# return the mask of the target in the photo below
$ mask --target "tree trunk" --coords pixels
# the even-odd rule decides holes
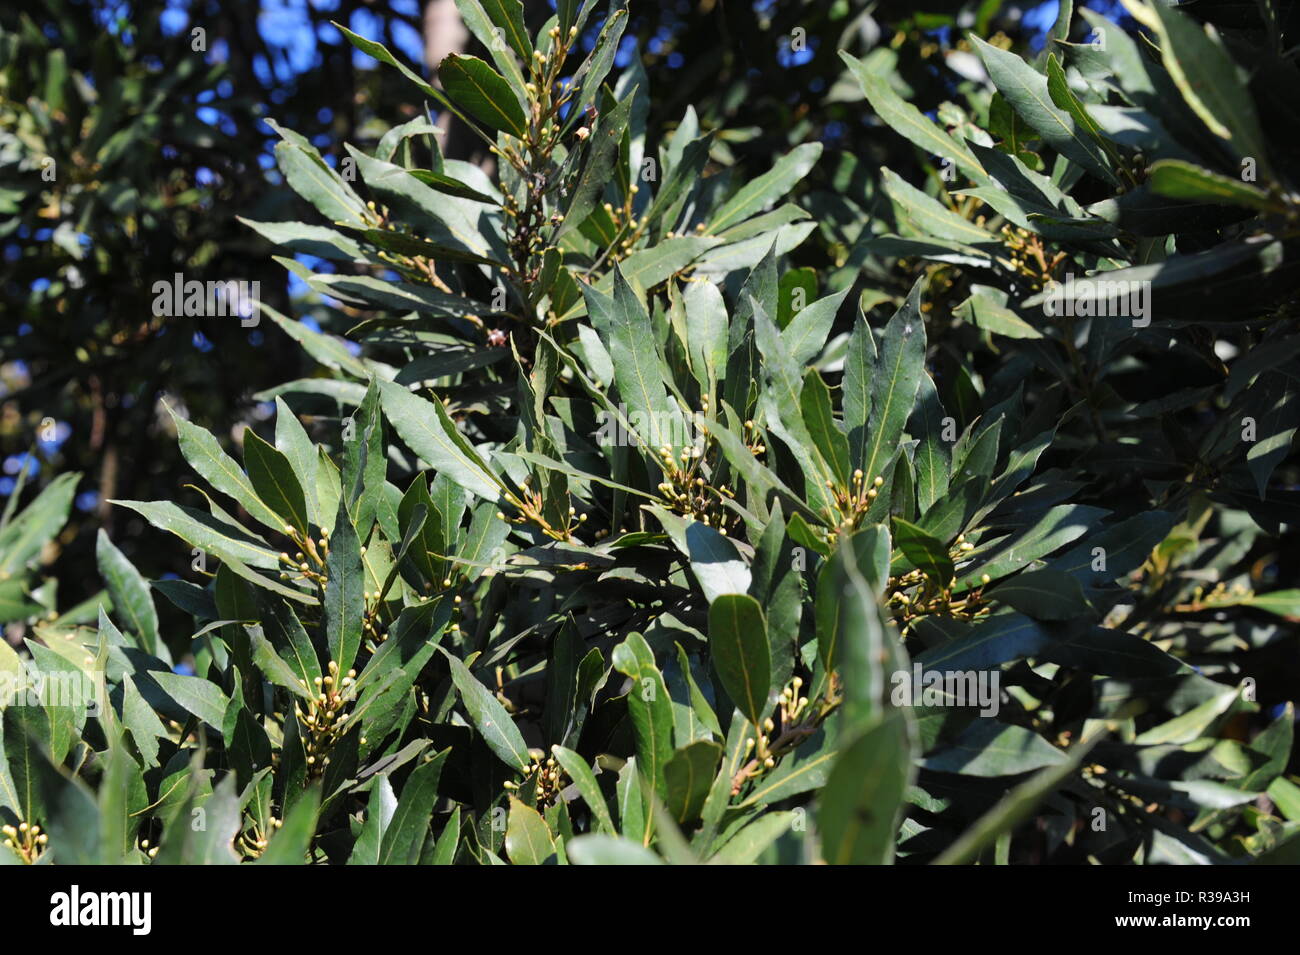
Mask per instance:
[[[428,0],[423,17],[425,58],[434,84],[441,88],[437,75],[437,67],[448,54],[464,52],[471,37],[461,19],[455,0]],[[473,162],[491,174],[493,158],[481,142],[466,125],[445,109],[440,115],[437,124],[445,132],[441,142],[443,154],[449,158]]]

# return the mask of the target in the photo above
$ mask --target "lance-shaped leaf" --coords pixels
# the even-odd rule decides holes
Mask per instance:
[[[501,703],[469,670],[459,659],[443,651],[447,658],[453,681],[470,716],[483,739],[496,755],[509,766],[521,772],[525,771],[530,764],[528,749],[518,729]]]
[[[1263,211],[1280,211],[1278,202],[1262,190],[1238,179],[1222,175],[1181,160],[1165,159],[1152,164],[1148,172],[1147,183],[1151,190],[1159,195],[1193,202],[1234,204]]]
[[[870,379],[871,389],[870,419],[861,460],[854,463],[863,470],[867,483],[882,475],[890,457],[897,449],[911,413],[924,371],[926,336],[920,305],[922,278],[915,283],[905,303],[896,313],[885,328],[879,356]]]
[[[473,118],[492,128],[522,139],[527,133],[527,121],[522,108],[508,82],[485,62],[475,57],[452,54],[443,60],[438,69],[439,78],[451,99]]]
[[[81,474],[62,474],[49,484],[23,511],[0,530],[0,579],[13,575],[39,554],[44,546],[66,524]]]
[[[564,210],[564,220],[556,234],[557,239],[573,229],[577,229],[588,219],[612,177],[619,158],[619,145],[625,133],[632,100],[626,99],[600,117],[591,137],[567,206]]]
[[[1012,790],[943,852],[934,862],[938,865],[958,865],[971,861],[987,846],[993,843],[999,836],[1010,832],[1032,812],[1035,806],[1064,783],[1078,767],[1082,758],[1096,743],[1099,737],[1094,737],[1072,748],[1067,759],[1059,764],[1046,768]]]
[[[595,776],[584,758],[575,752],[558,745],[554,745],[552,751],[563,770],[571,779],[589,808],[601,831],[611,833],[616,831],[609,809]]]
[[[766,620],[758,601],[746,594],[724,594],[715,599],[709,608],[709,641],[713,662],[724,687],[743,714],[754,724],[760,723],[767,709],[771,685],[771,662]]]
[[[897,826],[912,773],[910,745],[906,720],[900,711],[891,711],[884,718],[862,731],[842,748],[821,792],[818,819],[823,857],[829,864],[885,864],[893,861]]]
[[[331,25],[340,30],[353,46],[375,59],[398,69],[407,79],[418,87],[423,93],[442,105],[448,107],[460,117],[459,112],[443,93],[436,89],[399,61],[382,44],[362,37],[354,33],[343,25],[331,20]]]
[[[279,533],[283,533],[285,520],[277,515],[275,511],[260,499],[251,481],[233,458],[226,454],[215,437],[205,429],[182,418],[169,408],[179,437],[180,448],[187,461],[212,487],[235,500],[258,522]]]
[[[944,438],[946,414],[932,379],[924,373],[920,380],[913,415],[907,426],[909,433],[918,438],[918,445],[914,453],[914,465],[916,472],[916,490],[918,511],[923,514],[948,490],[951,471],[952,443]]]
[[[286,141],[275,145],[276,162],[290,186],[317,209],[328,221],[356,225],[366,222],[366,210],[361,200],[337,171],[330,167],[309,143]]]
[[[627,838],[598,833],[593,833],[580,836],[566,844],[566,850],[572,863],[578,865],[659,865],[664,862],[650,850]]]
[[[1032,617],[1042,620],[1066,620],[1089,614],[1091,610],[1077,578],[1057,570],[1043,569],[1021,573],[988,591],[988,597],[1002,602]]]
[[[653,652],[641,634],[633,632],[613,650],[612,659],[614,668],[632,680],[626,699],[636,739],[637,768],[662,799],[665,795],[664,767],[673,754],[672,736],[673,730],[672,702],[661,673],[655,663]]]
[[[331,659],[338,664],[337,680],[351,668],[361,644],[366,610],[365,593],[365,575],[358,536],[344,501],[340,500],[335,520],[334,530],[329,539],[330,550],[326,562],[328,582],[324,597],[326,639]]]
[[[723,754],[723,747],[714,741],[697,740],[684,748],[676,751],[665,767],[665,778],[667,790],[666,807],[676,821],[682,823],[698,818],[714,780]]]
[[[291,527],[304,537],[309,531],[309,518],[304,491],[288,458],[260,437],[249,427],[244,433],[244,454],[250,482],[258,497],[282,518],[283,523]]]
[[[969,40],[984,63],[995,86],[1023,119],[1050,145],[1059,153],[1115,187],[1120,185],[1120,180],[1112,170],[1104,151],[1081,129],[1070,114],[1053,103],[1048,87],[1048,79],[1023,60],[1019,55],[996,48],[971,34]]]
[[[417,454],[441,473],[445,474],[462,487],[490,501],[496,501],[500,492],[500,485],[479,456],[461,435],[441,403],[427,401],[412,394],[404,388],[391,382],[379,381],[378,385],[385,414],[405,443]]]
[[[283,399],[277,396],[276,405],[275,447],[287,459],[303,492],[306,504],[309,524],[321,524],[317,502],[317,483],[319,463],[317,448],[301,424]]]
[[[713,528],[698,522],[693,522],[685,527],[685,544],[690,558],[691,568],[707,600],[711,602],[725,594],[742,594],[748,591],[752,577],[750,570],[733,543]]]
[[[823,148],[821,143],[807,143],[797,147],[777,161],[771,170],[749,181],[715,212],[708,224],[708,234],[716,234],[760,211],[785,195],[809,172],[820,156]]]
[[[1067,762],[1067,755],[1030,730],[1016,725],[1002,724],[993,720],[977,719],[951,744],[926,757],[921,765],[930,770],[980,777],[997,777],[1015,775]]]
[[[1266,175],[1271,174],[1269,158],[1249,84],[1215,29],[1161,3],[1126,5],[1135,18],[1159,35],[1163,62],[1188,105],[1215,135],[1229,141],[1237,157],[1251,157]]]
[[[218,520],[205,513],[168,502],[146,502],[116,500],[109,502],[133,510],[145,517],[154,526],[173,533],[190,544],[226,562],[234,562],[262,569],[277,569],[280,565],[278,554],[264,542],[237,527]]]
[[[516,97],[526,106],[525,80],[516,55],[527,65],[531,65],[533,49],[524,24],[521,0],[455,0],[462,20],[474,35],[487,49],[493,60],[510,82]]]
[[[20,706],[8,705],[0,714],[0,789],[0,805],[7,806],[23,821],[34,823],[42,817],[43,803],[40,784],[41,767],[45,758],[39,748],[49,743],[51,730],[46,709],[40,706]]]
[[[881,172],[883,185],[900,219],[911,225],[918,235],[972,245],[987,242],[994,238],[990,232],[945,207],[937,200],[909,184],[890,169],[884,167]]]
[[[815,608],[818,656],[825,671],[829,673],[840,665],[842,658],[842,642],[845,631],[863,625],[866,604],[873,606],[888,580],[891,545],[889,530],[883,525],[871,525],[844,539],[819,572]],[[860,577],[869,592],[863,599],[850,575]],[[848,597],[863,603],[863,607],[851,606]]]
[[[442,768],[450,751],[445,749],[423,762],[412,771],[405,784],[391,819],[383,833],[378,855],[378,863],[382,865],[412,865],[418,861],[428,830]]]
[[[986,178],[980,162],[966,147],[925,116],[919,109],[899,96],[893,89],[887,76],[873,73],[866,64],[844,51],[840,51],[840,57],[847,64],[874,110],[892,128],[926,153],[941,160],[949,159],[976,182],[982,182]]]
[[[952,581],[954,574],[954,566],[945,545],[918,527],[900,518],[895,517],[893,523],[894,540],[910,562],[941,587],[945,587]]]
[[[97,565],[113,603],[113,608],[119,619],[138,640],[141,649],[150,654],[155,653],[158,639],[158,617],[146,581],[120,550],[112,542],[101,527],[97,536],[96,557]]]
[[[682,431],[676,425],[679,419],[670,403],[663,383],[665,378],[657,340],[643,301],[630,285],[621,267],[616,266],[613,277],[613,296],[606,297],[592,287],[585,290],[589,312],[608,349],[621,399],[627,405],[629,418],[634,430],[648,445],[650,453],[657,455],[662,447],[669,447],[674,454],[683,441]]]
[[[230,700],[217,685],[204,678],[164,672],[151,672],[150,676],[175,703],[215,729],[221,730]]]

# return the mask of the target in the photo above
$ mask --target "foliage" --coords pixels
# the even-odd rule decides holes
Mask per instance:
[[[488,54],[449,56],[431,85],[379,44],[346,31],[357,49],[395,68],[489,143],[498,173],[445,156],[427,118],[409,119],[335,169],[304,136],[282,127],[276,155],[286,183],[319,213],[315,222],[246,220],[302,282],[326,298],[325,333],[261,307],[316,362],[314,373],[274,385],[274,434],[241,433],[242,465],[212,433],[176,414],[178,447],[202,483],[180,501],[116,501],[195,550],[191,579],[146,582],[104,537],[100,564],[109,594],[93,627],[67,615],[36,627],[23,681],[71,672],[103,686],[102,706],[6,706],[0,800],[18,856],[83,861],[441,864],[1066,861],[1203,863],[1294,858],[1300,805],[1292,780],[1294,671],[1262,666],[1271,652],[1294,655],[1300,592],[1276,585],[1295,506],[1294,153],[1276,91],[1295,81],[1280,30],[1222,36],[1167,8],[1132,5],[1140,36],[1064,3],[1050,48],[1034,61],[971,36],[989,83],[972,81],[932,119],[909,102],[886,55],[842,56],[863,109],[918,149],[919,185],[882,168],[863,202],[835,196],[850,258],[822,269],[792,266],[819,225],[792,197],[822,155],[820,142],[794,144],[761,169],[740,168],[691,106],[667,130],[651,123],[651,82],[638,61],[613,75],[627,8],[614,2],[589,53],[575,45],[594,3],[565,2],[531,35],[518,2],[460,1],[461,14]],[[157,624],[157,593],[190,617],[192,673],[177,673]],[[1101,273],[1135,310],[1101,315]],[[55,528],[56,508],[40,500],[28,525]],[[333,263],[313,271],[294,253]]]

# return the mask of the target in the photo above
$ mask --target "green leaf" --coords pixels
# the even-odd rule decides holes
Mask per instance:
[[[514,58],[515,53],[526,64],[531,65],[533,49],[524,24],[522,4],[517,0],[456,0],[456,5],[464,22],[487,49],[495,62],[510,79],[518,97],[524,96],[524,79],[519,64]]]
[[[1269,478],[1275,469],[1286,457],[1291,447],[1300,417],[1300,389],[1296,388],[1293,378],[1276,371],[1266,373],[1254,387],[1262,393],[1263,411],[1258,422],[1258,434],[1247,450],[1246,462],[1261,499],[1266,497]]]
[[[893,520],[894,540],[912,564],[940,586],[945,587],[952,581],[954,574],[954,566],[944,544],[932,537],[916,526],[896,516]]]
[[[710,860],[709,864],[732,865],[751,865],[782,835],[790,831],[796,814],[788,811],[764,813],[747,825],[726,842]]]
[[[387,775],[379,772],[370,791],[365,818],[348,860],[349,865],[367,864],[372,865],[378,864],[381,842],[396,810],[397,799]]]
[[[1183,744],[1192,742],[1203,734],[1240,700],[1238,688],[1227,687],[1191,709],[1138,735],[1133,742],[1142,746],[1165,744]]]
[[[1278,205],[1267,193],[1243,181],[1225,176],[1181,160],[1166,159],[1154,162],[1148,171],[1147,184],[1152,191],[1160,195],[1181,200],[1238,205],[1262,211],[1279,211]]]
[[[452,679],[471,718],[486,743],[503,762],[520,772],[525,772],[530,764],[528,749],[517,727],[495,695],[479,682],[462,662],[444,651],[450,667]]]
[[[438,67],[439,78],[451,99],[471,116],[494,129],[508,133],[522,140],[527,132],[527,121],[522,108],[507,81],[479,58],[452,53]]]
[[[1163,4],[1157,3],[1149,6],[1133,7],[1130,11],[1143,25],[1158,33],[1164,65],[1188,104],[1215,135],[1230,142],[1237,158],[1252,157],[1262,172],[1268,173],[1270,169],[1267,150],[1248,83],[1212,25],[1199,23],[1190,17]]]
[[[305,865],[316,830],[320,800],[320,788],[313,786],[296,800],[285,816],[282,824],[271,838],[267,847],[257,859],[257,865]]]
[[[965,671],[988,669],[1009,661],[1033,655],[1052,646],[1052,638],[1031,619],[1019,613],[1001,613],[983,620],[968,632],[947,642],[924,651],[915,658],[928,670]]]
[[[766,621],[761,607],[755,599],[745,594],[724,594],[715,599],[709,609],[709,642],[714,665],[725,689],[745,716],[756,725],[760,723],[768,707],[768,697],[771,690],[771,663]]]
[[[257,495],[284,522],[279,529],[283,532],[287,524],[304,537],[309,533],[309,516],[304,491],[287,456],[259,437],[250,427],[244,430],[244,454],[250,482]]]
[[[604,797],[595,776],[585,760],[578,753],[555,744],[551,749],[557,761],[576,786],[601,831],[611,834],[617,832]]]
[[[305,497],[309,524],[321,525],[317,499],[317,486],[319,461],[317,447],[312,441],[301,424],[283,399],[277,396],[275,400],[277,409],[275,432],[275,446],[289,462]]]
[[[262,501],[250,480],[234,459],[225,453],[217,440],[210,432],[182,418],[169,408],[179,437],[180,448],[187,461],[213,488],[237,501],[255,520],[278,533],[283,533],[285,520],[277,515],[275,511]]]
[[[1053,103],[1048,88],[1048,79],[1028,64],[1017,54],[998,49],[969,33],[968,38],[984,63],[995,86],[1022,118],[1056,151],[1113,186],[1120,186],[1120,180],[1111,169],[1105,153],[1078,125],[1070,114]]]
[[[332,25],[341,31],[355,47],[375,59],[398,69],[409,81],[413,83],[427,96],[439,103],[450,108],[459,115],[450,101],[440,92],[394,58],[390,52],[381,44],[361,37],[354,33],[345,26],[331,20]]]
[[[367,220],[366,209],[360,199],[336,171],[326,164],[315,148],[292,142],[281,142],[275,146],[276,161],[290,187],[309,202],[330,222],[359,225]]]
[[[1070,87],[1067,77],[1054,52],[1049,52],[1046,62],[1049,95],[1055,105],[1066,112],[1089,139],[1098,146],[1105,155],[1108,166],[1115,166],[1120,164],[1122,160],[1115,152],[1095,121]]]
[[[489,501],[496,501],[502,488],[478,455],[461,436],[441,403],[425,401],[398,385],[380,380],[379,387],[384,413],[407,445],[424,460],[467,490]]]
[[[926,769],[978,777],[998,777],[1015,775],[1061,764],[1068,759],[1067,755],[1030,730],[1014,725],[1001,724],[989,719],[976,719],[954,742],[922,760],[921,765]]]
[[[418,862],[428,832],[430,819],[437,796],[438,784],[442,769],[450,750],[445,749],[424,761],[412,771],[403,788],[395,810],[379,844],[378,865],[411,865]]]
[[[980,287],[979,291],[973,290],[971,295],[954,310],[954,314],[991,333],[1017,339],[1042,339],[1042,333],[1022,319],[1002,302],[997,301],[995,290]]]
[[[1002,836],[1009,833],[1032,813],[1034,808],[1045,798],[1060,787],[1077,769],[1084,755],[1092,749],[1099,737],[1094,737],[1071,749],[1067,759],[1057,765],[1048,767],[1007,793],[1003,798],[935,859],[935,865],[959,865],[972,861],[989,845]]]
[[[788,193],[809,172],[820,156],[823,148],[821,143],[807,143],[797,147],[777,161],[771,170],[749,181],[714,213],[707,226],[707,234],[715,235],[745,219],[768,206]]]
[[[802,420],[819,454],[830,466],[840,487],[849,488],[851,480],[849,443],[833,415],[830,391],[814,369],[808,369],[804,377],[800,401]]]
[[[908,431],[919,438],[914,455],[918,512],[923,514],[948,491],[951,468],[951,442],[944,439],[944,432],[946,415],[933,382],[928,374],[922,374],[912,417],[908,424]]]
[[[830,864],[885,864],[893,861],[895,836],[912,770],[906,721],[900,712],[891,712],[883,719],[858,734],[841,749],[820,796],[818,815],[822,856]]]
[[[892,128],[930,156],[951,160],[977,183],[985,179],[983,167],[973,154],[915,107],[894,92],[887,76],[873,73],[868,66],[842,49],[839,54],[861,86],[863,93],[877,114]]]
[[[909,184],[887,167],[881,169],[883,186],[901,219],[910,225],[917,235],[972,245],[976,245],[991,241],[994,237],[990,232],[943,206],[940,202]]]
[[[340,676],[351,668],[361,645],[366,607],[365,592],[365,574],[360,551],[360,542],[344,501],[340,499],[333,532],[329,539],[330,550],[326,562],[328,582],[324,597],[324,611],[326,630],[326,642],[332,662],[337,663]]]
[[[815,608],[818,656],[826,673],[836,670],[842,660],[842,639],[846,631],[864,627],[868,604],[874,614],[876,601],[888,581],[891,544],[888,529],[882,525],[871,525],[842,540],[819,572]],[[852,578],[861,578],[862,588]]]
[[[980,555],[960,569],[954,592],[961,592],[979,585],[984,575],[988,575],[991,582],[1000,579],[1053,552],[1096,528],[1107,511],[1084,505],[1060,505],[1048,509],[1032,526],[1003,538],[986,553],[975,552]]]
[[[1276,615],[1285,617],[1300,618],[1300,590],[1294,589],[1274,591],[1262,594],[1256,594],[1243,598],[1240,602],[1244,605],[1267,611]]]
[[[511,862],[517,865],[542,865],[556,853],[555,841],[545,820],[537,811],[511,795],[505,842],[506,853]]]
[[[144,699],[137,688],[135,679],[125,676],[122,681],[123,692],[122,715],[122,722],[148,765],[156,763],[159,750],[159,739],[170,739],[170,733]]]
[[[429,862],[423,864],[442,865],[453,865],[458,850],[461,825],[461,809],[459,804],[452,812],[436,842],[432,856]]]
[[[40,783],[40,773],[46,757],[40,752],[40,745],[49,745],[50,725],[45,707],[8,705],[0,714],[0,719],[4,764],[0,766],[0,800],[17,814],[20,821],[34,823],[43,817],[43,802]]]
[[[298,343],[318,362],[330,369],[340,371],[364,380],[371,376],[366,366],[361,360],[352,355],[337,337],[313,330],[301,322],[292,320],[282,315],[263,302],[259,302],[258,306],[273,322]],[[349,382],[336,384],[344,384],[359,391],[361,386]],[[213,481],[214,487],[222,488]]]
[[[17,573],[37,556],[48,541],[54,537],[67,521],[80,477],[79,473],[62,474],[54,480],[15,518],[0,530],[0,579]]]
[[[155,655],[159,637],[157,613],[147,583],[125,556],[110,540],[102,527],[97,533],[96,558],[97,566],[112,600],[114,610],[130,632],[136,636],[141,649]]]
[[[612,177],[619,158],[619,145],[625,133],[633,101],[629,98],[617,104],[613,109],[601,116],[590,137],[586,154],[583,159],[576,183],[571,190],[571,197],[564,211],[564,220],[555,234],[556,239],[581,226],[588,218]]]
[[[566,851],[571,862],[576,865],[656,865],[663,864],[661,859],[649,850],[625,838],[598,833],[580,836],[566,843]]]
[[[666,807],[676,821],[682,823],[698,818],[715,777],[723,754],[723,747],[714,741],[698,740],[683,748],[676,751],[665,766]]]
[[[636,740],[637,768],[662,799],[665,794],[664,767],[673,754],[672,738],[673,730],[672,701],[661,673],[655,664],[653,652],[641,634],[634,632],[613,649],[612,659],[613,667],[633,681],[626,698]],[[622,829],[627,832],[626,820]]]
[[[585,292],[589,312],[609,351],[620,396],[629,408],[629,423],[646,444],[648,453],[657,456],[661,448],[668,447],[674,455],[682,444],[683,433],[676,425],[678,418],[670,404],[663,383],[664,379],[657,342],[643,302],[629,284],[621,268],[616,265],[613,278],[614,292],[611,300],[588,286]]]
[[[151,670],[149,675],[176,704],[219,731],[223,725],[224,716],[230,701],[217,685],[204,678]]]
[[[573,124],[580,121],[588,106],[597,102],[602,84],[615,61],[623,33],[629,20],[626,0],[614,0],[609,5],[609,10],[591,53],[574,74],[572,81],[579,89],[577,96],[573,99],[573,107],[569,115],[569,123]],[[579,18],[583,20],[593,4],[584,3]]]
[[[878,360],[870,377],[871,391],[870,415],[862,460],[853,462],[863,470],[868,485],[884,472],[886,463],[899,444],[911,412],[924,370],[926,335],[920,305],[921,287],[925,279],[919,279],[914,285],[904,305],[895,314],[886,327]]]
[[[987,598],[1000,601],[1032,617],[1042,620],[1065,620],[1090,614],[1091,610],[1077,578],[1056,570],[1043,569],[1021,573],[987,592]]]
[[[707,600],[711,603],[726,594],[745,594],[750,588],[751,572],[732,542],[712,527],[693,521],[685,528],[685,543],[690,559],[691,568]]]

